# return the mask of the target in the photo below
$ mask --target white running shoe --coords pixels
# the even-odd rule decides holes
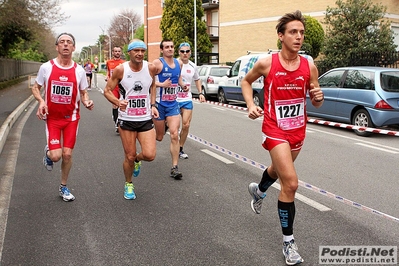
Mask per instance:
[[[75,197],[70,193],[69,189],[65,186],[60,186],[59,189],[60,198],[61,196],[65,202],[66,200],[66,202],[75,200]]]
[[[283,250],[282,248],[284,258],[287,265],[294,265],[302,263],[304,261],[298,252],[298,248],[293,238],[290,242],[284,242],[283,245]]]

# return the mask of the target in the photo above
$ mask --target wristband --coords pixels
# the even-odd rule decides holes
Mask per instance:
[[[204,95],[204,93],[202,91],[198,94],[201,95],[205,96]]]
[[[156,107],[154,108],[158,109],[156,105],[157,104],[151,104],[151,107]]]

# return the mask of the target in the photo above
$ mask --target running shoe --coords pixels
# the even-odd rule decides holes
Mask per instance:
[[[139,173],[140,175],[141,165],[141,161],[138,162],[134,161],[134,166],[133,177],[138,177]]]
[[[75,197],[70,193],[69,189],[65,186],[60,186],[59,189],[59,194],[61,198],[62,196],[62,199],[66,202],[75,200]]]
[[[125,182],[124,193],[124,198],[128,200],[132,200],[136,199],[136,196],[134,192],[134,185],[131,183]]]
[[[294,265],[302,263],[304,261],[298,252],[298,248],[293,238],[290,242],[284,242],[283,245],[283,250],[282,248],[284,258],[287,265]]]
[[[259,196],[257,192],[258,186],[258,184],[256,183],[250,183],[248,187],[248,190],[251,196],[252,196],[251,205],[252,210],[257,214],[260,214],[261,212],[262,202],[265,197],[266,197],[266,193],[265,193],[261,196]]]
[[[181,180],[182,178],[182,173],[179,171],[177,166],[176,166],[172,168],[171,171],[170,177],[172,177],[177,180]]]
[[[179,154],[179,157],[182,159],[188,159],[188,155],[183,151],[182,150]]]
[[[52,171],[53,167],[53,163],[54,164],[52,160],[47,156],[47,152],[49,151],[47,144],[44,148],[44,151],[43,164],[48,171]]]

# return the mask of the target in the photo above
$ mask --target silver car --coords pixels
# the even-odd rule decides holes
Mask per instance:
[[[227,75],[228,71],[231,67],[230,66],[214,65],[202,65],[198,67],[198,70],[202,85],[202,92],[203,92],[206,99],[209,99],[209,97],[216,97],[218,92],[218,84],[221,78],[222,77]],[[191,86],[191,91],[193,95],[197,95],[198,91],[195,85],[195,84],[194,80]]]

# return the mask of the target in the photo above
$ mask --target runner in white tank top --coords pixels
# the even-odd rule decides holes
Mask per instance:
[[[113,104],[119,107],[118,123],[120,136],[125,154],[125,158],[123,164],[123,170],[125,178],[124,194],[124,198],[128,200],[134,200],[136,197],[132,180],[132,176],[136,177],[140,174],[141,166],[141,161],[150,161],[154,160],[156,153],[156,136],[152,118],[157,118],[159,115],[155,105],[156,89],[155,84],[155,77],[156,69],[154,65],[143,60],[147,47],[143,41],[135,39],[128,46],[128,52],[131,60],[115,68],[111,77],[107,82],[104,92],[104,96]],[[112,92],[119,83],[120,98],[118,99]],[[141,152],[137,153],[136,143],[137,139],[141,147]]]

